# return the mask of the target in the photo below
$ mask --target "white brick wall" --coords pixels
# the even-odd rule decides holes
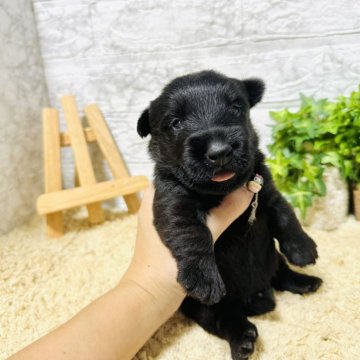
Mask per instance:
[[[253,119],[261,134],[263,148],[270,138],[268,111],[286,106],[296,106],[299,92],[320,97],[334,97],[343,92],[348,93],[358,85],[360,77],[360,2],[351,0],[304,0],[300,1],[260,0],[186,0],[180,1],[158,0],[112,0],[33,0],[41,42],[42,53],[51,102],[55,106],[59,106],[59,96],[70,92],[76,94],[81,105],[95,101],[101,106],[133,174],[145,174],[151,176],[152,165],[147,155],[146,140],[139,139],[136,133],[136,122],[140,113],[170,79],[182,74],[204,69],[215,69],[229,75],[241,78],[255,76],[263,78],[267,85],[267,92],[263,102],[253,112]],[[67,156],[65,169],[68,183],[72,178],[73,166]]]

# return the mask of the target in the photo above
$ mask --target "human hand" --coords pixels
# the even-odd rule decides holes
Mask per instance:
[[[138,229],[134,254],[131,264],[122,281],[130,281],[135,283],[149,293],[156,299],[168,299],[169,306],[174,306],[174,312],[185,296],[185,292],[181,286],[176,280],[178,271],[176,263],[169,250],[161,241],[153,224],[153,212],[152,208],[154,195],[154,189],[151,185],[145,192],[138,215]],[[250,204],[254,194],[245,187],[242,187],[227,195],[224,199],[220,206],[211,210],[207,218],[207,224],[213,236],[215,242],[224,230],[247,209]]]
[[[170,252],[160,239],[153,225],[152,207],[155,190],[151,187],[146,190],[138,216],[138,230],[134,255],[130,266],[118,285],[91,303],[67,322],[14,355],[12,359],[16,360],[47,359],[61,360],[70,359],[132,359],[135,354],[152,334],[177,310],[185,296],[185,292],[177,281],[177,265]],[[241,188],[226,197],[221,205],[211,211],[207,219],[207,224],[215,241],[232,222],[246,210],[251,201],[253,194],[245,188]]]

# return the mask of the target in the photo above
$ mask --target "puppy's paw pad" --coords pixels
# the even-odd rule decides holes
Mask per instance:
[[[185,269],[180,269],[178,277],[178,281],[185,289],[188,295],[207,305],[211,305],[219,302],[226,293],[226,288],[215,264],[204,267],[198,266]]]

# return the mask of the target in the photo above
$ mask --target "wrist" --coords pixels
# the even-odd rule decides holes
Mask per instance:
[[[127,286],[132,288],[136,291],[146,304],[150,303],[157,312],[158,310],[160,317],[170,317],[180,307],[181,303],[185,297],[185,293],[181,286],[177,282],[169,281],[168,278],[161,275],[151,269],[133,264],[132,263],[117,286]]]

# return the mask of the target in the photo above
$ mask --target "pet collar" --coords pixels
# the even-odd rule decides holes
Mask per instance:
[[[255,195],[255,197],[251,205],[252,208],[248,221],[251,226],[256,219],[256,212],[258,205],[258,193],[262,188],[264,181],[262,176],[258,174],[256,174],[253,180],[251,180],[247,183],[247,187],[249,191],[253,192]]]

